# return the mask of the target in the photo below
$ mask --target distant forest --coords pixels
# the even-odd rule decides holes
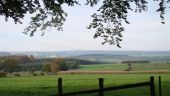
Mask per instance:
[[[141,63],[160,62],[170,62],[170,53],[169,51],[165,52],[156,52],[152,52],[130,51],[85,51],[65,51],[63,52],[29,52],[31,53],[27,52],[0,52],[0,71],[3,71],[11,73],[13,72],[26,71],[32,72],[36,71],[40,71],[44,70],[44,67],[46,67],[45,69],[49,71],[49,63],[51,63],[55,59],[59,58],[63,58],[59,65],[58,69],[56,70],[71,70],[79,68],[79,65],[101,64],[119,64],[124,63],[122,64]]]

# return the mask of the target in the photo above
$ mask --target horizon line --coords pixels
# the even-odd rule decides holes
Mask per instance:
[[[35,50],[37,51],[33,50],[31,50],[25,51],[27,50],[23,51],[25,50],[18,51],[18,50],[13,51],[9,51],[5,50],[7,51],[1,51],[0,49],[0,52],[63,52],[76,51],[119,51],[126,52],[124,51],[138,52],[170,52],[170,50]]]

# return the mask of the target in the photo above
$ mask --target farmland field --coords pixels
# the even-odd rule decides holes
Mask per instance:
[[[158,76],[161,76],[162,78],[163,95],[161,96],[169,96],[170,94],[170,90],[169,92],[170,86],[170,74],[106,74],[104,75],[100,74],[94,75],[86,74],[88,75],[77,74],[65,75],[59,74],[61,75],[45,76],[40,76],[20,77],[12,77],[0,78],[0,96],[48,96],[57,94],[57,78],[62,77],[63,79],[63,89],[65,93],[68,92],[73,92],[83,90],[98,88],[98,78],[102,77],[105,81],[104,82],[105,87],[112,86],[122,85],[125,84],[136,83],[141,82],[148,81],[150,76],[155,76],[156,92],[158,92]],[[142,87],[140,88],[135,88],[123,90],[108,92],[105,93],[105,96],[150,96],[149,89],[148,87]],[[92,94],[80,95],[83,96],[97,96],[97,92],[96,94]]]
[[[92,65],[80,65],[80,69],[79,67],[78,71],[106,71],[104,70],[111,71],[123,71],[127,69],[128,67],[128,65],[126,64],[94,64]],[[133,67],[131,71],[143,71],[158,70],[170,70],[170,64],[163,64],[159,63],[161,64],[157,63],[159,64],[149,63],[145,63],[147,64],[132,64],[132,68]]]
[[[117,71],[121,71],[125,70],[128,66],[127,64],[94,64],[90,65],[80,65],[80,68],[77,70],[82,71],[105,71],[103,70],[111,71],[112,70]]]

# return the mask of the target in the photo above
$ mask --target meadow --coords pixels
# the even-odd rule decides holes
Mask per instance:
[[[135,83],[141,82],[148,81],[150,76],[154,76],[155,77],[156,91],[158,94],[158,76],[162,76],[162,81],[163,95],[161,96],[169,96],[170,94],[170,90],[169,92],[170,86],[170,74],[98,74],[94,75],[90,74],[58,74],[60,75],[44,76],[40,76],[20,77],[12,77],[0,78],[0,96],[49,96],[58,94],[57,89],[57,79],[61,77],[62,79],[63,77],[63,89],[64,93],[90,89],[93,89],[98,88],[98,78],[104,78],[104,85],[105,87],[121,85]],[[121,90],[109,92],[105,92],[105,96],[150,96],[149,89],[149,87],[139,87],[141,88],[136,88]],[[92,94],[80,95],[83,96],[98,96],[97,92],[96,94]]]
[[[122,71],[126,69],[127,67],[128,69],[128,65],[126,64],[94,64],[90,65],[80,65],[80,68],[76,70],[81,71],[105,71],[105,70],[109,71],[113,70],[114,71]]]
[[[126,64],[94,64],[92,65],[80,65],[80,68],[77,70],[82,71],[107,71],[105,70],[110,71],[123,71],[127,69],[128,67],[128,65]],[[132,64],[132,68],[133,67],[131,71],[144,71],[159,70],[170,70],[170,64],[162,63],[148,63],[144,64]]]
[[[63,89],[64,93],[70,92],[83,91],[81,90],[97,89],[98,87],[98,78],[104,78],[104,85],[105,87],[109,87],[121,85],[128,84],[143,82],[150,80],[150,76],[155,76],[156,91],[158,95],[158,76],[162,76],[162,81],[163,95],[161,96],[169,96],[170,94],[170,90],[169,92],[170,86],[170,74],[125,74],[99,74],[98,72],[107,71],[123,71],[128,68],[128,64],[97,64],[95,65],[80,65],[80,68],[73,71],[84,71],[82,72],[99,71],[96,73],[98,74],[65,74],[59,73],[58,75],[32,76],[23,76],[19,77],[9,76],[4,78],[0,78],[0,96],[50,96],[58,94],[57,83],[58,78],[63,78]],[[105,92],[105,96],[150,96],[150,94],[149,87],[141,87],[139,88],[134,88],[122,90],[107,92]],[[146,71],[155,71],[155,73],[159,70],[170,70],[170,64],[148,63],[150,64],[134,64],[132,70],[129,72],[141,71],[145,72]],[[98,93],[94,93],[96,94],[92,94],[78,95],[81,96],[98,96]]]

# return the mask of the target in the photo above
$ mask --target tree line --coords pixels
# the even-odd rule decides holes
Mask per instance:
[[[34,56],[30,55],[32,56],[23,55],[21,56],[17,56],[13,55],[14,56],[1,56],[0,59],[0,71],[12,73],[13,72],[21,71],[23,65],[24,66],[26,64],[30,64],[34,62],[35,59]]]
[[[73,69],[75,69],[79,68],[80,63],[86,63],[88,62],[84,60],[80,60],[68,58],[44,58],[38,59],[31,55],[31,56],[24,55],[22,56],[6,56],[0,57],[0,72],[4,72],[8,73],[24,71],[28,71],[32,73],[35,71],[41,71],[46,72],[52,74],[54,74],[59,71],[65,71]]]
[[[133,60],[129,60],[127,61],[122,61],[123,65],[125,62],[125,64],[129,64],[142,63],[150,63],[150,61],[142,60],[135,60],[137,61]]]

